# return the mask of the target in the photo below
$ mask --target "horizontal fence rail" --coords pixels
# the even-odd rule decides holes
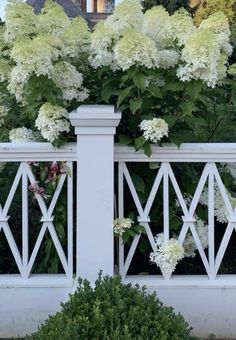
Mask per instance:
[[[134,282],[142,282],[151,285],[158,279],[158,284],[162,285],[181,284],[199,284],[213,285],[221,280],[225,285],[236,285],[236,275],[230,275],[230,281],[226,280],[227,275],[217,275],[232,234],[236,229],[236,209],[229,199],[228,194],[218,169],[216,163],[231,162],[236,162],[236,143],[214,144],[193,144],[188,143],[180,145],[180,149],[173,145],[168,145],[161,147],[152,147],[152,154],[150,158],[144,155],[142,151],[135,152],[134,148],[127,146],[116,146],[115,151],[115,160],[118,164],[118,217],[123,219],[126,206],[126,202],[125,185],[131,195],[135,205],[137,213],[137,219],[140,224],[144,226],[147,238],[154,252],[156,248],[156,245],[153,233],[150,226],[150,219],[149,214],[158,191],[162,188],[163,223],[162,227],[165,239],[170,239],[170,222],[169,218],[170,210],[170,187],[174,191],[182,212],[182,226],[178,238],[179,241],[182,245],[188,232],[191,232],[193,238],[206,272],[206,275],[199,275],[195,276],[187,275],[172,275],[171,280],[162,270],[162,278],[160,275],[154,276],[128,276]],[[138,162],[145,162],[150,163],[155,162],[159,162],[160,164],[157,170],[155,179],[147,200],[144,205],[141,202],[130,173],[129,166]],[[188,205],[186,204],[185,193],[181,191],[179,184],[173,169],[173,163],[203,163],[204,167],[194,193]],[[207,187],[208,195],[208,249],[206,253],[203,248],[195,227],[196,218],[195,217],[196,210],[199,203],[200,197],[205,187]],[[215,229],[214,206],[214,198],[216,187],[219,191],[225,207],[227,215],[227,226],[218,250],[215,249]],[[139,242],[141,235],[136,235],[133,240],[128,252],[126,252],[122,238],[119,238],[119,270],[121,275],[125,280]]]
[[[0,143],[0,162],[15,162],[26,161],[24,162],[31,161],[54,161],[52,160],[59,161],[76,161],[77,154],[76,147],[77,147],[76,143],[69,143],[60,148],[56,148],[51,145],[53,144],[47,143]]]
[[[178,162],[236,162],[236,143],[185,143],[181,144],[179,148],[175,145],[171,144],[165,144],[161,147],[156,146],[152,146],[152,155],[149,157],[145,155],[142,150],[136,151],[133,147],[120,145],[116,145],[115,150],[115,161],[120,162]]]

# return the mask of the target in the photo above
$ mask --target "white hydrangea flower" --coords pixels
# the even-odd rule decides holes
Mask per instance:
[[[82,87],[83,79],[83,75],[76,70],[75,66],[72,65],[67,62],[63,61],[56,63],[55,65],[52,72],[52,79],[57,87],[61,89],[62,90],[63,98],[66,102],[75,99],[82,101],[88,97],[88,91]]]
[[[142,8],[141,4],[139,0],[123,0],[116,6],[114,11],[113,14],[106,19],[104,24],[109,29],[107,30],[112,29],[115,33],[120,34],[122,33],[123,29],[128,28],[134,29],[137,30],[141,30],[143,22],[143,15]]]
[[[26,143],[30,142],[34,142],[36,141],[36,137],[34,132],[32,130],[25,127],[20,127],[22,128],[16,128],[12,129],[9,133],[9,140],[14,143],[26,142]]]
[[[236,163],[221,163],[221,166],[219,170],[221,173],[222,171],[225,172],[230,173],[231,177],[232,176],[234,180],[234,184],[236,184]]]
[[[163,234],[163,233],[157,235],[155,239],[156,245],[156,249],[154,252],[150,253],[150,261],[154,263],[168,276],[172,275],[171,274],[175,269],[177,264],[180,260],[184,258],[184,249],[183,247],[176,239],[172,238],[168,240],[164,239]]]
[[[233,49],[231,45],[230,44],[230,31],[228,19],[226,15],[222,12],[216,12],[208,17],[208,18],[202,21],[199,27],[200,31],[202,29],[211,30],[216,34],[216,38],[219,45],[223,52],[229,57],[232,53]]]
[[[62,132],[69,132],[70,128],[70,124],[68,120],[68,112],[63,108],[59,106],[53,105],[49,103],[44,103],[46,104],[43,104],[39,111],[39,114],[35,122],[35,126],[39,129],[43,137],[50,142],[52,142],[57,139]]]
[[[4,122],[5,122],[5,118],[8,114],[9,110],[7,106],[5,105],[0,105],[0,127],[3,126]]]
[[[194,216],[196,220],[195,224],[195,228],[197,233],[203,249],[206,249],[208,246],[208,225],[203,221],[195,214]],[[195,241],[190,231],[188,231],[188,232],[183,243],[185,257],[195,257],[197,248]]]
[[[117,40],[117,36],[113,30],[112,28],[108,28],[103,21],[99,21],[95,27],[94,31],[91,36],[91,54],[89,58],[89,61],[92,67],[96,69],[96,68],[106,66],[110,66],[114,64],[114,60],[113,43]]]
[[[24,85],[27,81],[29,77],[28,70],[29,69],[25,69],[24,65],[18,65],[14,67],[13,67],[11,72],[10,77],[9,83],[7,88],[11,94],[15,95],[16,100],[19,102],[21,102],[22,101]]]
[[[172,29],[172,39],[177,41],[178,46],[184,46],[186,42],[190,35],[197,29],[190,15],[186,10],[182,8],[182,9],[179,10],[174,12],[174,13],[170,18],[171,25]]]
[[[171,23],[170,17],[168,12],[167,12],[163,6],[154,6],[154,7],[147,11],[144,15],[143,23],[143,27],[142,29],[145,34],[155,41],[158,49],[164,49],[172,45],[173,45],[172,33],[173,29]]]
[[[13,0],[9,0],[6,6],[5,11],[5,20],[6,30],[4,35],[6,43],[13,43],[17,39],[35,34],[38,32],[38,28],[39,18],[34,12],[32,7],[26,3],[22,1]]]
[[[0,82],[9,81],[10,76],[12,68],[8,60],[4,59],[5,58],[0,58]]]
[[[164,49],[157,52],[157,63],[159,68],[167,69],[175,67],[178,63],[180,59],[180,55],[179,52],[173,49]]]
[[[188,207],[189,207],[192,201],[192,195],[188,194],[189,193],[184,193],[183,197],[185,202],[187,206]],[[178,199],[175,199],[175,204],[177,208],[180,208],[181,207],[180,203]]]
[[[214,189],[214,217],[215,215],[217,221],[221,223],[227,223],[228,221],[228,213],[218,185],[215,182]],[[199,202],[204,206],[208,206],[208,189],[209,188],[205,187],[200,197],[200,198]],[[229,198],[229,200],[233,207],[235,207],[236,205],[236,198],[233,197],[227,189],[226,190],[227,194]]]
[[[46,1],[39,15],[39,20],[40,30],[50,34],[54,36],[59,37],[62,33],[65,28],[70,25],[70,20],[63,9],[64,8],[56,3],[57,2],[51,1]]]
[[[208,86],[213,87],[218,83],[220,79],[219,77],[222,73],[222,69],[225,68],[226,58],[222,60],[221,50],[215,34],[211,30],[203,29],[199,29],[192,33],[188,39],[182,51],[181,60],[185,63],[177,69],[177,74],[178,78],[182,81],[189,81],[193,79],[200,79],[207,83]],[[221,62],[220,73],[219,75],[219,68]]]
[[[156,48],[155,43],[152,39],[137,31],[132,29],[125,29],[123,36],[118,42],[115,46],[114,51],[115,60],[119,68],[123,70],[127,70],[132,66],[143,66],[150,69],[156,67],[157,61],[157,52]]]
[[[143,135],[146,140],[150,140],[151,142],[155,143],[161,140],[164,136],[168,136],[168,124],[163,119],[159,118],[154,118],[151,120],[143,120],[139,126],[140,126],[140,130],[143,131]]]
[[[145,87],[152,86],[152,85],[158,87],[164,87],[166,83],[165,82],[164,77],[160,77],[148,76],[145,80]]]
[[[81,56],[81,54],[85,53],[89,53],[90,49],[90,46],[91,34],[89,31],[88,26],[85,20],[81,17],[77,17],[72,20],[71,19],[70,25],[66,27],[62,33],[61,38],[63,42],[62,51],[63,56],[73,58],[77,58]]]
[[[13,48],[11,54],[12,59],[16,62],[18,66],[25,70],[23,75],[24,79],[30,74],[35,73],[37,76],[42,75],[46,75],[50,77],[53,68],[52,59],[52,49],[48,43],[43,39],[39,39],[42,38],[38,36],[34,39],[28,41],[22,40],[16,43]]]
[[[113,221],[113,225],[114,233],[118,236],[122,237],[126,230],[132,228],[132,224],[135,223],[129,218],[118,218]]]

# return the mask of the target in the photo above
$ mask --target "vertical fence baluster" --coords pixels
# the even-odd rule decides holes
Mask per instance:
[[[124,216],[124,164],[123,162],[119,162],[118,165],[118,216],[119,218],[123,218]],[[124,272],[124,246],[122,237],[119,237],[119,273],[123,278]]]
[[[29,210],[28,201],[28,182],[27,169],[28,165],[26,162],[22,163],[22,258],[23,270],[22,275],[25,280],[28,276],[27,269],[28,264],[29,248],[29,240],[28,219],[28,208]]]
[[[209,266],[209,271],[210,277],[212,280],[214,275],[215,259],[215,247],[214,242],[215,244],[214,227],[214,168],[213,170],[214,163],[209,163],[209,167],[208,188],[208,241],[209,245],[208,246]]]
[[[163,214],[164,230],[164,237],[165,239],[169,239],[169,178],[168,167],[169,163],[163,163],[164,168],[163,181]]]
[[[72,280],[73,274],[73,163],[71,162],[67,162],[67,166],[68,166],[70,172],[67,176],[67,227],[67,248],[68,268],[68,278]]]

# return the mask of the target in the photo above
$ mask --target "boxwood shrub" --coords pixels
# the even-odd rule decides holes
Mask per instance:
[[[163,340],[181,340],[190,339],[190,328],[182,316],[174,313],[172,307],[165,307],[158,299],[155,293],[148,294],[146,289],[138,286],[133,287],[131,284],[122,284],[119,277],[107,277],[102,278],[101,273],[93,288],[88,281],[79,280],[78,288],[76,292],[70,296],[69,302],[62,303],[62,310],[55,315],[51,317],[41,326],[37,332],[25,339],[40,340],[111,340],[127,340],[131,339],[142,340],[150,340],[154,339]]]

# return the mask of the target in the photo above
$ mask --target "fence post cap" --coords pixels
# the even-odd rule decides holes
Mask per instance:
[[[121,117],[121,112],[115,112],[115,109],[113,105],[83,105],[78,108],[69,114],[69,118],[71,123],[75,128],[75,132],[78,136],[78,134],[115,134],[115,129],[119,124]]]
[[[121,112],[115,112],[115,109],[113,105],[83,105],[78,108],[70,113],[69,116],[72,125],[76,127],[115,127],[119,124],[121,117]]]

